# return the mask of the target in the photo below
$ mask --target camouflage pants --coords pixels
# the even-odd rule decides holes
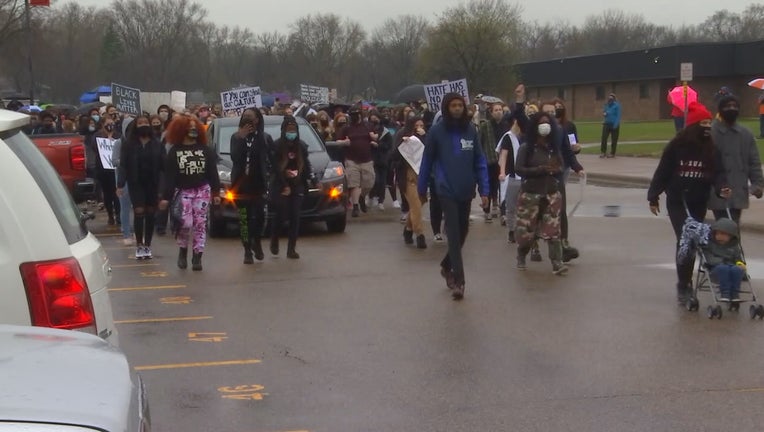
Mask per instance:
[[[547,195],[534,194],[521,192],[518,198],[517,223],[517,227],[515,233],[519,248],[530,248],[536,237],[546,240],[556,240],[560,239],[561,231],[561,219],[562,197],[559,192]]]

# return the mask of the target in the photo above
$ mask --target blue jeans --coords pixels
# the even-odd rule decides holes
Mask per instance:
[[[712,268],[712,274],[718,281],[722,297],[733,298],[737,298],[740,291],[741,284],[745,273],[743,269],[735,265],[721,264]]]
[[[123,192],[122,197],[119,198],[120,204],[120,209],[121,229],[124,239],[128,239],[132,237],[133,233],[133,224],[131,223],[132,209],[132,204],[130,199],[129,192],[127,184],[126,183],[122,190]]]

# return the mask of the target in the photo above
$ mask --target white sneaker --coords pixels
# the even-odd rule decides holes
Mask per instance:
[[[377,203],[377,207],[379,211],[384,211],[385,209],[385,207],[383,203],[379,203],[378,205]]]
[[[145,258],[146,257],[145,254],[144,247],[141,245],[140,245],[136,247],[135,257],[137,260],[141,260]]]
[[[146,246],[144,246],[144,259],[153,259],[153,255],[150,247]]]
[[[393,207],[396,209],[400,209],[401,207],[400,201],[399,200],[395,200],[393,203]]]
[[[444,238],[441,233],[434,235],[434,242],[437,243],[444,243]]]
[[[492,212],[491,213],[493,218],[497,218],[499,216],[500,210],[498,206],[494,205],[492,208]]]
[[[377,197],[375,197],[371,199],[371,206],[374,207],[378,205],[379,203],[379,201]]]
[[[400,222],[402,223],[406,223],[408,220],[408,213],[402,213],[400,218]]]

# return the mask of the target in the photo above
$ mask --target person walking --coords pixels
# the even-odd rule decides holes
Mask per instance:
[[[471,202],[474,197],[476,182],[481,198],[481,204],[484,209],[488,206],[489,183],[486,159],[479,141],[478,131],[471,121],[464,98],[456,93],[449,93],[444,96],[441,107],[442,120],[434,125],[428,132],[418,180],[418,191],[422,202],[425,202],[431,172],[435,174],[435,188],[441,201],[445,217],[447,235],[449,240],[448,252],[441,262],[441,274],[445,279],[455,301],[464,298],[465,286],[465,275],[462,254],[462,249],[468,233]]]
[[[116,171],[113,166],[110,166],[110,159],[106,165],[104,165],[104,160],[100,155],[98,140],[104,140],[113,143],[121,133],[116,133],[116,125],[111,117],[100,118],[98,132],[91,137],[90,145],[95,148],[96,160],[96,177],[100,187],[103,197],[104,206],[107,212],[109,225],[121,225],[120,208],[120,202],[116,193]]]
[[[500,154],[499,158],[500,172],[500,182],[507,182],[505,192],[505,208],[506,224],[508,228],[508,242],[511,244],[516,242],[515,232],[517,228],[517,221],[518,199],[520,192],[522,182],[522,178],[517,174],[516,167],[517,157],[520,145],[520,139],[510,130],[504,135],[500,141]]]
[[[122,123],[122,136],[115,141],[112,154],[112,163],[116,170],[116,180],[118,188],[117,193],[120,203],[120,212],[121,228],[123,236],[123,244],[126,246],[132,246],[134,243],[134,235],[133,224],[131,220],[132,203],[130,199],[129,188],[126,182],[119,190],[119,180],[121,160],[121,152],[127,136],[131,133],[134,126],[132,122],[133,118],[126,118]]]
[[[398,180],[401,191],[406,197],[409,204],[409,213],[403,234],[405,244],[414,244],[415,237],[417,249],[427,249],[424,233],[422,211],[423,204],[418,193],[418,172],[419,166],[415,166],[403,156],[400,145],[405,145],[407,149],[419,147],[423,147],[426,140],[425,124],[423,119],[415,117],[408,119],[405,126],[396,134],[393,161],[397,171],[395,176]]]
[[[250,108],[245,110],[241,115],[238,132],[231,136],[231,152],[232,170],[231,174],[232,190],[239,213],[240,233],[244,249],[244,264],[253,264],[255,259],[262,261],[264,257],[261,241],[265,224],[265,208],[270,172],[270,161],[273,142],[271,136],[264,131],[264,123],[263,116],[259,110]]]
[[[378,135],[367,126],[363,121],[360,108],[356,107],[350,110],[350,124],[337,132],[336,140],[346,145],[345,156],[346,173],[352,208],[352,217],[359,217],[360,211],[359,201],[366,196],[375,184],[375,175],[372,154],[372,148],[377,146]]]
[[[686,126],[667,145],[653,176],[647,195],[651,213],[657,216],[660,211],[659,198],[662,193],[666,193],[666,207],[676,238],[675,247],[677,255],[683,226],[688,216],[699,222],[704,220],[711,191],[714,190],[716,195],[726,198],[730,196],[731,191],[727,185],[727,179],[720,152],[716,148],[712,139],[712,115],[701,103],[693,102],[689,104]],[[694,267],[694,256],[682,262],[676,260],[677,284],[677,299],[683,305],[692,291],[692,274]]]
[[[145,116],[137,116],[133,122],[134,126],[129,135],[123,136],[120,151],[120,162],[117,173],[117,195],[121,197],[124,193],[123,189],[127,184],[133,209],[134,231],[136,242],[136,259],[152,259],[151,243],[153,238],[155,222],[155,215],[159,200],[160,192],[160,179],[164,166],[165,153],[161,143],[154,136],[149,117]]]
[[[491,223],[494,217],[498,217],[499,209],[499,169],[498,156],[496,150],[499,141],[508,129],[502,122],[504,115],[502,104],[498,103],[488,104],[486,119],[479,122],[479,140],[486,158],[488,167],[489,183],[489,207],[484,210],[484,218],[486,223]]]
[[[201,133],[203,127],[197,119],[184,114],[174,119],[169,126],[167,133],[167,142],[176,143],[169,151],[165,163],[164,175],[165,181],[164,198],[160,205],[162,209],[167,209],[170,201],[178,200],[182,209],[182,217],[176,221],[176,236],[179,252],[177,265],[181,269],[187,268],[188,247],[192,247],[192,271],[203,271],[202,256],[206,245],[208,213],[211,200],[217,206],[221,200],[217,193],[213,198],[212,191],[219,192],[220,182],[217,167],[217,156],[212,148],[207,145],[207,136]]]
[[[376,112],[371,112],[369,116],[369,125],[372,131],[378,135],[377,146],[372,148],[372,155],[374,164],[375,178],[375,182],[374,186],[370,192],[369,197],[372,201],[372,207],[376,206],[381,212],[385,209],[384,205],[387,189],[387,183],[390,167],[390,161],[394,148],[394,138],[391,132],[382,123],[382,116]],[[393,195],[394,200],[397,198]]]
[[[309,157],[307,145],[299,138],[299,129],[296,119],[291,116],[285,116],[281,128],[281,136],[274,144],[271,190],[272,202],[275,208],[275,216],[273,220],[270,250],[273,255],[279,255],[279,235],[285,221],[288,222],[288,238],[287,257],[291,259],[299,259],[300,255],[296,252],[296,247],[300,223],[300,217],[302,202],[312,183],[316,183]]]
[[[726,170],[728,183],[733,193],[727,201],[715,196],[711,196],[708,207],[713,211],[715,219],[728,218],[727,209],[729,209],[730,216],[739,225],[743,209],[749,208],[749,194],[761,199],[764,194],[764,175],[762,171],[760,156],[754,135],[749,129],[739,123],[740,102],[735,96],[729,95],[721,98],[718,105],[718,112],[721,120],[714,123],[711,130],[711,136],[716,147],[722,156],[723,165]]]
[[[614,158],[616,153],[620,130],[621,118],[621,106],[617,99],[615,94],[611,93],[608,98],[608,100],[603,109],[603,115],[604,119],[603,124],[601,146],[601,153],[600,158]],[[607,154],[608,142],[608,138],[612,138],[611,147],[611,152]]]

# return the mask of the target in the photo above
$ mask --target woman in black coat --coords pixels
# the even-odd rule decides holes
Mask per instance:
[[[279,233],[284,221],[289,222],[287,257],[291,259],[299,259],[299,255],[296,251],[296,244],[299,231],[300,214],[303,198],[308,193],[311,183],[315,184],[315,179],[309,157],[307,145],[299,137],[299,129],[296,119],[292,116],[285,116],[281,128],[281,137],[275,142],[272,163],[271,188],[271,203],[275,209],[275,216],[273,223],[270,250],[276,256],[279,252]]]

